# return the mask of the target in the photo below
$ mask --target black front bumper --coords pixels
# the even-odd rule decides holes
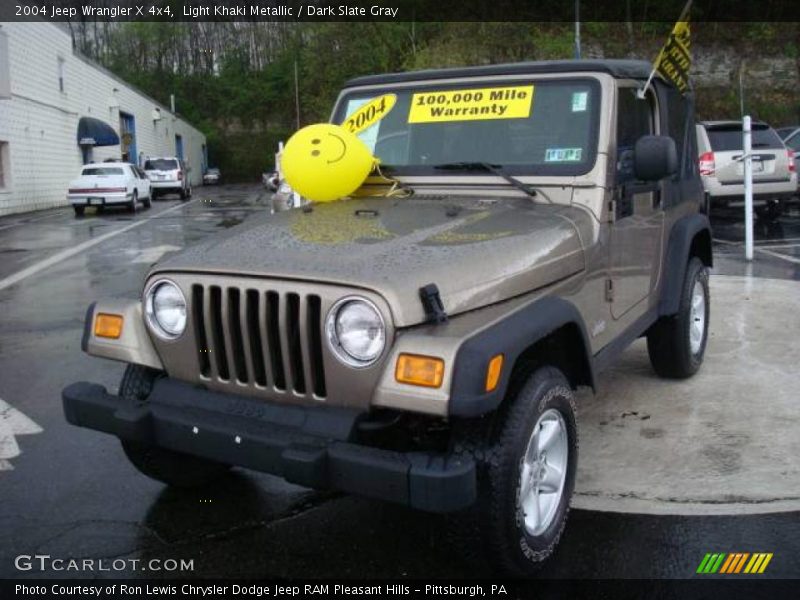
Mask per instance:
[[[359,414],[346,409],[286,406],[205,390],[166,377],[157,381],[146,402],[137,402],[109,394],[103,386],[85,382],[74,383],[62,391],[65,418],[72,424],[184,453],[280,476],[293,483],[313,488],[330,489],[386,500],[433,512],[450,512],[466,508],[474,502],[476,491],[475,463],[469,458],[426,452],[397,452],[351,443]]]

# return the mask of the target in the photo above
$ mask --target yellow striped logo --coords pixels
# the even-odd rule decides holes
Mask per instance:
[[[707,553],[696,570],[697,574],[760,574],[764,573],[773,556],[773,553]]]

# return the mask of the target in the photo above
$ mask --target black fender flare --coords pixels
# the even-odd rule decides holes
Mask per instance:
[[[658,316],[666,316],[675,314],[678,310],[680,295],[691,248],[694,240],[699,233],[707,231],[708,237],[707,256],[699,256],[708,267],[712,266],[711,234],[710,222],[706,214],[696,213],[682,217],[676,221],[671,230],[668,242],[663,265],[663,279],[659,298],[658,311]]]
[[[591,356],[591,348],[582,318],[578,310],[571,302],[559,297],[546,297],[535,301],[468,339],[458,349],[455,360],[448,411],[450,416],[465,417],[475,417],[495,410],[501,403],[506,394],[514,365],[523,352],[552,333],[565,326],[574,325],[583,344],[579,350],[582,364],[578,366],[580,374],[580,383],[593,387],[595,382]],[[485,392],[486,371],[490,360],[498,354],[503,354],[504,360],[500,380],[494,391]]]

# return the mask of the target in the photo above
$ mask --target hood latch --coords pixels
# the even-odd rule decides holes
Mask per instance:
[[[420,297],[427,319],[427,323],[438,324],[444,323],[448,321],[448,316],[445,310],[441,299],[439,290],[436,284],[432,283],[422,287],[419,291]]]

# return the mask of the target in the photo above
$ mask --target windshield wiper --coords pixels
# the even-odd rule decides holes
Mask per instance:
[[[483,171],[492,173],[502,178],[516,188],[522,191],[527,195],[531,197],[537,196],[537,191],[521,181],[503,171],[502,166],[485,162],[458,162],[446,163],[432,166],[434,169],[460,171]]]

